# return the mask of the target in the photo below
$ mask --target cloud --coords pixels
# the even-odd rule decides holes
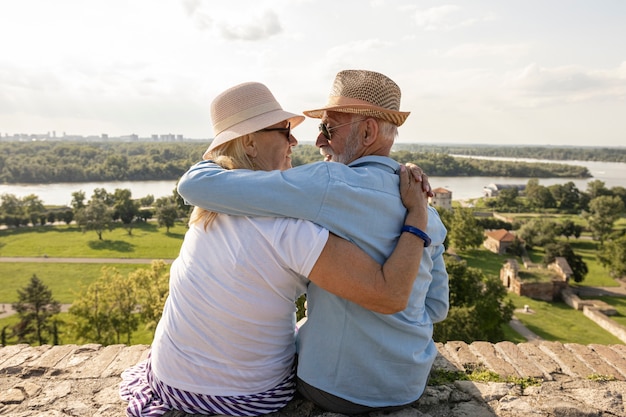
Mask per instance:
[[[469,58],[477,58],[494,56],[495,57],[504,57],[517,58],[528,54],[530,47],[526,44],[490,44],[466,43],[455,47],[447,51],[444,55],[448,57],[468,59]]]
[[[269,38],[282,32],[282,27],[278,18],[275,12],[267,10],[261,16],[254,18],[250,21],[235,25],[235,24],[220,22],[218,25],[219,31],[224,38],[230,40],[243,40],[250,41],[263,40]]]
[[[233,40],[256,41],[268,39],[283,32],[282,26],[278,16],[273,10],[267,10],[257,13],[256,15],[249,10],[245,15],[235,13],[231,10],[221,10],[217,8],[207,8],[206,5],[199,0],[183,0],[183,6],[188,14],[193,20],[196,27],[201,30],[215,30],[217,35],[226,40]],[[243,20],[242,16],[246,16],[247,20]]]
[[[188,14],[188,15],[193,16],[199,9],[201,5],[201,0],[182,0],[181,2],[183,6],[183,7]]]
[[[624,100],[626,96],[626,61],[617,68],[605,70],[589,69],[571,66],[566,66],[551,68],[542,67],[536,64],[531,64],[509,77],[506,83],[511,90],[526,99],[526,103],[539,104],[548,104],[556,101],[573,102],[613,99]]]
[[[446,31],[474,25],[481,22],[496,20],[496,15],[492,13],[487,13],[480,17],[475,17],[463,18],[460,14],[462,8],[455,5],[448,4],[427,9],[422,9],[415,12],[414,18],[417,25],[427,31]]]
[[[443,5],[441,6],[435,7],[424,10],[417,10],[415,14],[415,20],[417,25],[427,30],[439,30],[448,25],[447,23],[451,15],[460,10],[460,7],[453,5]]]

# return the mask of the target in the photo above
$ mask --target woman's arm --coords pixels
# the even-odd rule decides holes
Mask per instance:
[[[413,284],[418,272],[424,248],[424,241],[411,233],[401,233],[396,247],[383,266],[382,266],[354,244],[331,234],[328,241],[310,274],[309,279],[321,288],[373,311],[386,314],[396,313],[406,308]],[[421,178],[415,178],[405,167],[401,167],[400,180],[400,190],[403,203],[408,209],[405,224],[424,230],[427,224],[427,196],[422,189]]]

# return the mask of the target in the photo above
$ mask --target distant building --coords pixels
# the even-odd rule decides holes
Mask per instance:
[[[486,197],[494,197],[498,195],[501,190],[507,189],[511,189],[516,188],[520,192],[525,191],[526,185],[522,184],[501,184],[491,183],[483,188],[483,195]]]
[[[508,248],[512,245],[514,241],[516,236],[505,229],[499,229],[497,230],[485,232],[486,238],[483,245],[489,250],[500,255],[504,254]]]
[[[452,209],[452,191],[440,187],[432,190],[435,196],[429,198],[429,203],[434,207],[439,207],[448,210]]]
[[[521,269],[518,263],[515,259],[509,259],[503,266],[500,272],[500,278],[502,283],[509,291],[521,296],[526,296],[535,299],[546,301],[552,301],[561,298],[561,291],[568,287],[569,276],[558,271],[550,266],[547,269],[538,267],[533,267]],[[556,261],[562,265],[567,265],[566,269],[572,271],[564,258],[560,258]]]

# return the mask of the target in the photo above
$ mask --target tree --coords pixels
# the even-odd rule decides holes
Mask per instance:
[[[516,201],[519,195],[519,191],[516,187],[507,188],[503,189],[499,192],[496,200],[497,202],[496,204],[499,209],[505,209],[516,208],[518,205]]]
[[[126,228],[129,235],[132,235],[132,224],[139,212],[139,203],[131,199],[132,195],[130,189],[116,189],[113,195],[115,201],[114,206],[115,211],[114,216],[118,216]]]
[[[93,342],[105,345],[120,343],[122,335],[126,335],[126,343],[130,344],[132,332],[138,328],[138,319],[134,312],[137,305],[137,300],[134,294],[133,287],[129,279],[122,276],[115,268],[103,267],[101,276],[87,288],[83,288],[79,296],[72,305],[69,311],[72,316],[70,323],[70,330],[75,333],[75,337],[83,342]]]
[[[139,320],[138,316],[135,312],[137,305],[137,300],[133,285],[129,277],[124,277],[115,270],[107,280],[106,286],[107,296],[109,297],[111,308],[109,312],[109,317],[116,336],[116,343],[122,342],[122,335],[126,335],[125,343],[130,346],[132,333],[138,328]]]
[[[0,205],[0,209],[4,216],[4,220],[5,224],[14,226],[18,227],[22,224],[27,224],[27,220],[25,220],[25,213],[22,201],[17,197],[13,194],[5,193],[1,197],[2,201]]]
[[[559,226],[558,230],[558,234],[564,236],[569,240],[569,237],[572,236],[576,238],[579,238],[583,230],[582,226],[575,223],[572,220],[566,219]]]
[[[609,269],[611,276],[619,278],[620,277],[626,276],[626,235],[617,238],[606,241],[599,250],[597,255],[601,264]]]
[[[593,199],[600,196],[604,196],[611,195],[611,193],[606,187],[604,182],[600,180],[592,180],[587,183],[587,193],[591,199]]]
[[[22,205],[24,208],[26,214],[29,218],[33,226],[37,225],[39,219],[41,215],[45,213],[45,208],[42,200],[38,196],[34,194],[30,194],[22,198]]]
[[[146,196],[139,199],[140,205],[143,207],[151,207],[153,204],[155,200],[154,195],[150,194],[146,195]]]
[[[104,188],[95,188],[92,195],[91,200],[98,200],[102,202],[106,205],[110,207],[112,207],[115,201],[114,200],[113,195],[109,194]]]
[[[105,229],[111,229],[113,220],[113,214],[111,209],[102,201],[96,198],[92,198],[85,208],[83,208],[78,211],[75,216],[77,224],[85,231],[89,230],[93,230],[97,233],[99,240],[102,240],[102,234]]]
[[[86,197],[84,192],[81,190],[78,191],[74,192],[73,191],[72,196],[71,205],[75,212],[85,207],[85,205],[84,201]]]
[[[480,246],[484,239],[484,230],[479,226],[477,221],[473,214],[472,210],[467,208],[455,208],[452,212],[451,216],[447,216],[449,219],[449,224],[446,224],[450,246],[462,251],[470,248],[474,248]]]
[[[68,209],[61,213],[59,219],[62,220],[68,225],[73,221],[74,217],[74,213],[73,211]]]
[[[40,345],[48,343],[50,336],[54,336],[53,316],[60,312],[60,303],[53,299],[51,291],[34,273],[28,285],[22,289],[18,290],[18,301],[12,305],[13,309],[17,312],[20,320],[14,327],[14,333],[18,339],[18,343],[31,343],[36,342]]]
[[[155,204],[155,208],[158,225],[166,227],[166,232],[169,233],[169,229],[174,226],[177,219],[179,215],[178,211],[178,207],[175,201],[170,197],[162,197],[157,200]]]
[[[181,195],[177,191],[177,187],[174,187],[172,194],[172,200],[175,204],[177,208],[178,212],[178,218],[184,217],[188,217],[194,207],[188,204],[187,204]]]
[[[573,273],[572,276],[573,280],[578,283],[583,281],[588,272],[588,266],[584,261],[582,256],[576,254],[567,242],[559,242],[550,244],[545,247],[545,252],[543,260],[544,266],[554,262],[556,257],[562,257],[566,259]]]
[[[589,204],[589,212],[585,213],[584,216],[587,220],[595,240],[598,240],[602,243],[612,231],[613,223],[621,216],[624,211],[624,204],[620,198],[616,196],[600,196],[591,200]]]
[[[626,207],[626,188],[621,186],[616,186],[611,188],[611,194],[620,198]]]
[[[528,248],[531,248],[535,246],[543,246],[555,242],[557,234],[558,226],[555,222],[542,218],[535,218],[530,220],[521,226],[517,234],[519,238],[523,240]]]
[[[570,181],[564,184],[556,184],[548,187],[556,203],[556,207],[562,210],[571,211],[580,207],[581,199],[580,201],[581,193],[572,181]]]
[[[470,343],[477,340],[496,342],[504,339],[502,325],[508,323],[512,318],[514,307],[511,301],[506,299],[506,289],[498,279],[488,278],[478,269],[468,267],[464,261],[458,261],[448,257],[446,261],[446,268],[449,274],[450,292],[450,309],[447,319],[434,325],[434,333],[433,337],[435,341],[444,343],[450,340],[460,340]]]
[[[150,269],[137,269],[129,275],[131,281],[137,298],[137,303],[140,313],[141,318],[146,325],[146,329],[154,332],[161,317],[165,301],[169,293],[169,274],[167,266],[163,260],[153,260]]]
[[[556,207],[556,202],[550,191],[547,187],[539,185],[538,180],[536,179],[532,179],[528,181],[525,193],[530,206],[537,209],[550,208]]]
[[[53,224],[55,223],[57,218],[57,214],[53,211],[49,211],[46,216],[46,218],[47,222]]]

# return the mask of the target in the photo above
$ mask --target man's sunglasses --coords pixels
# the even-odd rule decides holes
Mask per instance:
[[[360,120],[354,121],[342,124],[332,127],[328,127],[328,125],[324,123],[320,123],[319,126],[319,130],[322,134],[327,140],[332,140],[331,137],[331,132],[339,128],[344,126],[349,125],[363,121],[366,119],[362,119]]]

